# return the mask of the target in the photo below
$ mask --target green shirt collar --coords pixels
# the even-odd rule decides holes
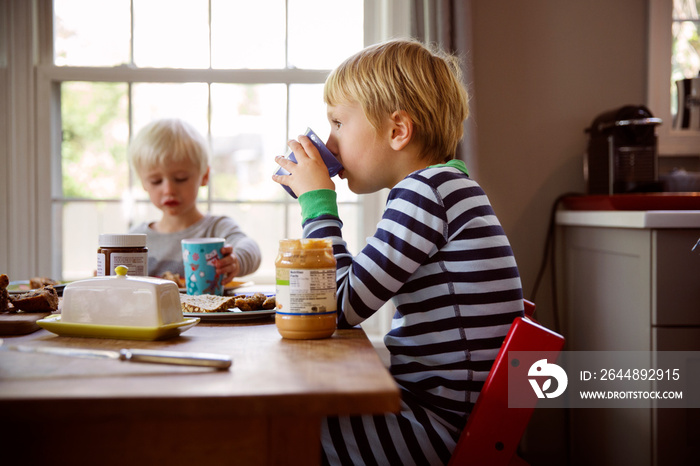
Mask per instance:
[[[467,176],[469,175],[465,163],[461,160],[457,159],[453,159],[443,164],[439,164],[430,166],[430,168],[443,167],[451,167],[463,172]]]

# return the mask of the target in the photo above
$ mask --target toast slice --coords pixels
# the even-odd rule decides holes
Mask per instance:
[[[198,313],[223,312],[231,308],[235,307],[235,298],[231,296],[222,296],[205,294],[201,295],[188,295],[180,292],[180,297],[182,309],[183,312]]]
[[[15,308],[27,312],[52,312],[57,310],[59,300],[57,292],[51,285],[45,287],[30,291],[26,293],[15,296],[10,296],[9,300]]]
[[[5,274],[0,274],[0,312],[4,312],[8,309],[9,301],[9,294],[7,290],[9,283],[9,277]]]

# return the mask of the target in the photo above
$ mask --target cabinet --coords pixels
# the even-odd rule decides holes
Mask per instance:
[[[560,257],[562,275],[558,277],[562,314],[568,351],[700,351],[700,251],[690,252],[700,235],[700,211],[668,212],[595,212],[559,211],[557,217],[557,227],[561,240]],[[612,465],[629,464],[653,466],[695,464],[700,456],[700,409],[571,409],[569,429],[572,465]]]

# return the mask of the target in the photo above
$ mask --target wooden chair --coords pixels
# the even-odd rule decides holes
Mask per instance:
[[[548,361],[553,363],[564,345],[564,337],[549,330],[531,319],[535,307],[533,303],[525,301],[525,317],[515,319],[505,339],[472,412],[462,433],[449,464],[450,466],[473,465],[503,466],[508,465],[528,465],[515,453],[521,438],[534,410],[537,399],[535,394],[528,391],[524,407],[508,408],[508,391],[509,351],[528,351],[525,356],[520,352],[517,366],[514,362],[511,371],[518,371],[518,380],[527,378],[527,372],[532,364],[546,354]],[[522,390],[532,390],[529,385]],[[518,405],[524,406],[519,398]]]

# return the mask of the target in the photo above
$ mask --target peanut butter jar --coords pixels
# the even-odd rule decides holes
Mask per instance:
[[[337,325],[336,278],[336,263],[330,239],[286,239],[280,241],[278,254],[276,260],[276,325],[281,337],[291,339],[317,339],[329,337],[335,332]]]

